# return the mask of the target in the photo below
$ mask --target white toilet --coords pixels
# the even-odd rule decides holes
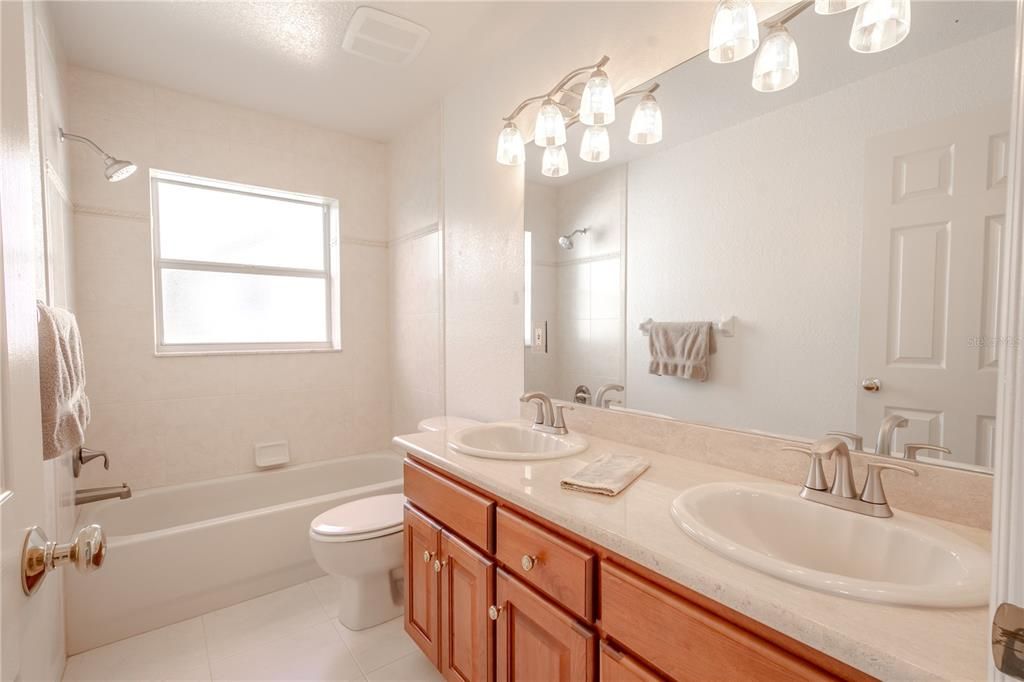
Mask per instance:
[[[317,516],[310,525],[309,537],[314,557],[324,571],[337,578],[340,588],[338,618],[349,629],[362,630],[395,618],[403,613],[404,601],[402,590],[403,539],[403,494],[395,493],[363,498],[337,506]]]

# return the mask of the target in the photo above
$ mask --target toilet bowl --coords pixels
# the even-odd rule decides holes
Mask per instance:
[[[325,572],[335,577],[339,585],[338,619],[350,630],[360,630],[374,626],[401,615],[404,603],[402,589],[402,540],[404,495],[395,493],[363,498],[337,506],[317,516],[310,524],[309,539],[315,560]]]

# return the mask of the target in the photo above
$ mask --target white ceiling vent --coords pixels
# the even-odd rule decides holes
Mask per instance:
[[[349,23],[342,42],[343,49],[351,53],[380,63],[396,65],[407,65],[421,52],[429,37],[429,30],[424,27],[405,19],[371,7],[361,6],[354,13]]]

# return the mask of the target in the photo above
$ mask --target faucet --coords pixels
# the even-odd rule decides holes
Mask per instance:
[[[952,455],[952,451],[948,448],[941,446],[924,443],[911,443],[904,446],[904,458],[910,460],[917,460],[917,453],[920,451],[927,451],[929,450],[944,454],[948,456]]]
[[[104,469],[109,470],[110,467],[109,458],[105,451],[98,451],[83,447],[79,447],[73,458],[73,474],[76,479],[80,476],[82,467],[89,462],[98,458],[103,458]]]
[[[537,402],[537,410],[532,429],[540,432],[564,435],[568,433],[564,420],[564,409],[574,410],[573,406],[565,405],[554,406],[549,396],[542,392],[527,392],[520,397],[520,401],[525,403]]]
[[[807,447],[786,446],[782,450],[802,453],[810,457],[810,467],[800,493],[801,497],[810,501],[845,510],[880,518],[887,518],[893,515],[882,486],[881,473],[886,470],[896,470],[916,477],[918,473],[915,469],[889,463],[868,461],[867,474],[863,488],[859,493],[854,481],[850,453],[845,441],[838,437],[826,437]],[[835,459],[835,469],[832,483],[829,487],[822,461]]]
[[[875,450],[875,454],[879,455],[892,456],[891,452],[894,433],[897,428],[902,428],[908,426],[908,420],[904,416],[897,414],[892,414],[885,417],[882,421],[878,433]]]
[[[604,398],[605,394],[609,392],[621,392],[625,390],[624,386],[617,384],[604,384],[597,389],[593,403],[595,406],[607,409],[612,401]]]
[[[75,506],[115,498],[122,499],[128,499],[132,497],[132,492],[127,483],[123,483],[119,486],[112,486],[82,489],[75,492]]]

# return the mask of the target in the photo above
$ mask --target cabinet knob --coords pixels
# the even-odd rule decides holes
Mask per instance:
[[[435,573],[440,573],[442,569],[446,564],[446,560],[443,561],[435,559],[433,565],[433,569]]]
[[[501,612],[503,608],[502,606],[492,605],[488,608],[488,614],[489,618],[493,621],[497,621]]]
[[[424,550],[423,555],[423,559],[424,563],[429,563],[432,559],[434,556],[434,552],[430,552],[429,550]]]
[[[537,557],[529,555],[524,555],[521,559],[521,565],[523,570],[527,572],[531,571],[535,566],[538,562]]]

